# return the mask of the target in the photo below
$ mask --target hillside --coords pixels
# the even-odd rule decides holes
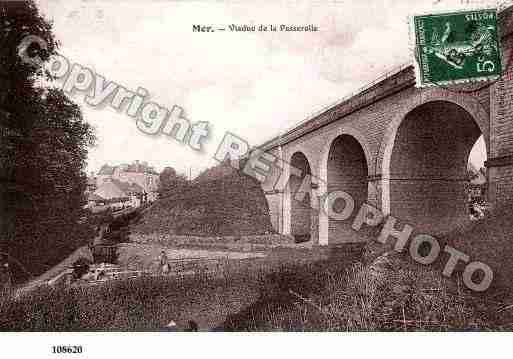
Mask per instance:
[[[168,193],[165,198],[160,199],[142,216],[141,220],[133,229],[134,233],[148,234],[153,233],[208,236],[228,236],[268,234],[272,232],[267,203],[263,192],[258,182],[224,163],[206,171],[184,188],[178,191]]]
[[[492,289],[507,292],[513,294],[513,266],[511,260],[511,254],[513,251],[513,243],[511,240],[511,234],[513,230],[513,221],[511,220],[513,212],[513,207],[511,204],[495,210],[483,219],[472,224],[470,228],[457,229],[442,240],[461,251],[469,255],[472,259],[486,263],[491,267],[494,273],[494,280],[492,284]]]

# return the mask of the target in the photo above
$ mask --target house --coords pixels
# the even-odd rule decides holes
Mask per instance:
[[[106,164],[101,167],[96,178],[97,186],[100,187],[106,179],[112,178],[124,182],[130,183],[130,184],[134,183],[141,187],[146,193],[156,192],[158,188],[159,174],[155,171],[153,167],[149,166],[147,162],[141,162],[136,160],[131,164],[123,164],[116,166],[111,166]]]
[[[123,182],[113,178],[105,178],[103,182],[96,190],[93,194],[101,198],[105,199],[106,203],[108,203],[112,209],[119,209],[127,207],[138,207],[144,202],[144,189],[136,183]]]
[[[96,176],[96,186],[95,193],[102,197],[111,200],[116,199],[117,204],[112,206],[129,206],[138,207],[144,203],[155,201],[158,196],[159,174],[146,162],[141,162],[136,160],[131,164],[123,164],[115,166],[111,166],[107,164],[103,165]]]
[[[114,178],[104,178],[103,183],[99,185],[93,195],[105,199],[112,209],[119,209],[127,207],[138,207],[146,201],[146,193],[143,188],[136,183],[130,183],[121,181]]]

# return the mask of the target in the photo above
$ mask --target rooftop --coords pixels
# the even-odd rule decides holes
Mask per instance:
[[[112,166],[105,164],[99,169],[98,175],[113,175],[115,171],[119,168],[122,172],[143,173],[158,174],[153,167],[148,165],[146,161],[141,162],[137,160],[130,164],[123,163],[117,166]]]
[[[128,198],[131,193],[142,193],[145,191],[142,187],[135,183],[130,184],[130,183],[111,178],[100,185],[94,193],[99,196],[106,199],[115,199]]]

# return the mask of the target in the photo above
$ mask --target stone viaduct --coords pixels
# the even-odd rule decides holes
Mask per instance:
[[[413,66],[405,66],[383,77],[362,91],[302,123],[290,131],[263,144],[259,147],[314,178],[306,190],[301,186],[307,202],[301,203],[292,199],[302,180],[285,173],[289,181],[284,190],[276,190],[273,186],[277,176],[270,176],[263,186],[268,202],[273,225],[279,233],[298,235],[310,235],[314,243],[321,245],[351,241],[355,241],[355,235],[347,236],[352,220],[340,221],[329,219],[325,213],[311,208],[322,194],[342,189],[353,197],[357,208],[364,202],[374,205],[386,215],[392,214],[402,223],[410,224],[419,231],[436,235],[446,232],[469,220],[465,187],[467,180],[466,168],[470,151],[481,134],[486,142],[488,186],[488,198],[493,207],[501,206],[513,199],[513,65],[510,60],[513,44],[513,6],[500,12],[499,23],[503,53],[504,77],[490,85],[476,83],[463,86],[416,88]]]

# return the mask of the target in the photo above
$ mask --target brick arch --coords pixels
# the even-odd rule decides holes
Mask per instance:
[[[443,157],[440,150],[427,151],[416,153],[411,149],[438,141],[438,133],[443,133],[443,129],[436,127],[436,122],[430,122],[428,118],[435,120],[452,114],[456,122],[460,123],[464,132],[469,131],[467,142],[472,141],[478,132],[484,136],[487,152],[489,148],[488,142],[489,136],[489,116],[481,104],[472,96],[465,94],[460,94],[439,88],[422,91],[415,97],[392,119],[385,132],[378,155],[378,161],[381,165],[381,198],[382,210],[384,214],[390,214],[392,209],[391,176],[398,176],[393,171],[405,171],[406,166],[402,166],[402,170],[397,170],[398,162],[392,158],[406,152],[394,151],[397,147],[405,146],[409,151],[407,155],[411,160],[417,155],[418,161],[414,159],[413,165],[425,161],[427,166],[434,163],[433,171],[442,175],[437,186],[444,188],[443,181],[447,182],[446,187],[451,187],[454,193],[462,192],[455,187],[461,186],[461,163],[459,166],[460,170],[454,170],[449,176],[448,163],[452,161],[461,161],[467,153],[468,148],[460,148],[450,156]],[[432,188],[435,184],[434,174],[430,174],[426,167],[418,167],[419,174],[414,176],[412,174],[400,176],[402,179],[393,179],[394,186],[400,186],[394,181],[402,181],[409,184],[413,193],[420,192],[428,194],[424,201],[419,201],[417,205],[412,204],[412,214],[418,209],[418,213],[429,210],[420,206],[430,207],[427,203],[434,196],[438,196]],[[455,146],[448,140],[440,142],[446,150]],[[424,125],[417,130],[414,124],[424,120]],[[402,142],[396,143],[398,137],[408,140],[408,145]],[[441,121],[440,126],[451,126],[453,123]],[[432,159],[437,157],[441,159],[439,164]],[[425,139],[426,134],[420,132],[426,132],[429,139]],[[449,224],[451,219],[447,219],[447,228]],[[410,190],[404,189],[405,194]],[[429,123],[433,123],[430,129]],[[419,136],[415,139],[411,137]],[[441,168],[445,166],[445,171]],[[441,228],[446,226],[441,224]],[[397,187],[393,188],[397,191]]]
[[[309,152],[301,148],[301,146],[295,146],[290,149],[286,149],[286,147],[283,148],[282,153],[282,158],[285,164],[291,165],[292,164],[292,160],[295,155],[299,154],[305,157],[306,161],[307,160],[311,170],[313,171],[314,169],[314,160]]]
[[[333,143],[337,138],[343,135],[347,135],[353,137],[359,143],[363,150],[366,158],[368,171],[368,176],[375,172],[373,157],[371,153],[370,148],[364,135],[359,131],[350,127],[346,127],[328,134],[328,135],[325,139],[326,143],[320,153],[318,171],[318,177],[321,182],[319,185],[319,190],[323,192],[327,190],[326,186],[327,178],[327,166],[329,153]]]
[[[318,194],[320,195],[333,190],[345,190],[348,194],[353,195],[349,193],[356,189],[344,188],[337,189],[330,185],[329,180],[334,178],[329,178],[329,157],[331,152],[337,141],[345,136],[356,145],[357,144],[363,153],[366,171],[364,179],[366,182],[368,176],[374,171],[373,166],[374,162],[366,139],[361,132],[353,128],[347,127],[331,132],[326,139],[326,143],[320,153],[318,169],[318,177],[319,183]],[[323,245],[328,244],[328,241],[333,242],[336,232],[343,236],[343,232],[350,230],[346,228],[342,228],[345,223],[341,223],[338,225],[328,218],[325,212],[321,209],[319,212],[319,244]],[[371,188],[367,188],[365,192],[365,197],[368,197]],[[367,198],[359,200],[367,201]]]
[[[311,235],[311,205],[312,197],[311,185],[309,184],[303,188],[303,181],[307,175],[312,176],[312,164],[306,153],[300,150],[290,151],[290,156],[287,156],[286,176],[288,183],[284,192],[284,206],[288,215],[284,219],[284,233],[298,236]],[[304,196],[304,201],[300,202],[293,198],[298,190],[302,192],[304,188],[308,189],[306,193],[302,193]],[[301,177],[297,177],[292,174],[290,170],[291,166],[301,171]]]

